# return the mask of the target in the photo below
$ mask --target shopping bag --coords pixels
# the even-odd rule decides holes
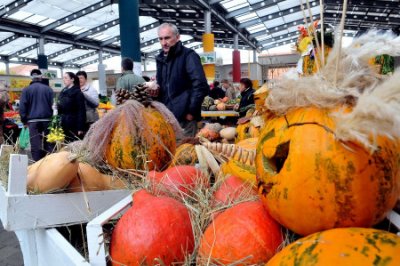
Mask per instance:
[[[30,140],[29,129],[25,127],[23,127],[20,133],[19,138],[19,145],[21,149],[25,149],[29,146]]]

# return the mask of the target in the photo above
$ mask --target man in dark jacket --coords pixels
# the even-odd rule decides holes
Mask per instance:
[[[38,69],[33,69],[31,72],[32,81],[28,87],[23,90],[20,99],[20,107],[19,111],[22,123],[30,128],[29,129],[32,157],[34,161],[38,161],[45,156],[47,152],[52,152],[54,145],[46,141],[45,137],[49,132],[48,128],[53,114],[53,110],[52,107],[54,94],[51,88],[41,82],[41,71]]]
[[[164,104],[175,116],[184,130],[184,135],[187,137],[194,136],[197,131],[197,120],[201,120],[201,105],[205,96],[209,94],[209,88],[199,56],[194,50],[187,48],[182,45],[177,27],[169,23],[164,23],[158,27],[159,40],[163,51],[156,57],[157,67],[157,82],[159,86],[158,96],[158,100]]]

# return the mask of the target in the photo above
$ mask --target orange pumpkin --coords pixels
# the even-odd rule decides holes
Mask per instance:
[[[230,176],[224,180],[220,185],[218,189],[214,192],[213,197],[213,205],[221,204],[226,205],[230,204],[241,197],[248,197],[257,195],[256,191],[249,184],[245,182],[241,179],[235,176]]]
[[[113,230],[110,247],[110,252],[112,265],[154,265],[162,262],[162,265],[183,264],[185,257],[193,252],[194,246],[194,239],[189,212],[183,204],[171,198],[162,196],[156,197],[143,190],[135,193],[133,197],[133,205],[120,219]]]
[[[208,179],[204,176],[200,170],[193,166],[181,165],[183,166],[179,166],[171,167],[166,170],[162,172],[150,171],[147,176],[153,186],[155,193],[161,192],[166,190],[174,194],[181,195],[181,194],[186,195],[191,194],[198,187],[208,187],[209,185]]]
[[[131,132],[124,121],[131,121],[127,120],[125,111],[122,108],[119,118],[119,122],[117,122],[112,132],[109,145],[106,149],[105,157],[109,165],[125,169],[146,169],[146,165],[149,170],[158,169],[163,169],[171,160],[170,154],[175,154],[176,145],[175,134],[171,125],[164,118],[160,112],[153,108],[142,108],[141,114],[146,124],[143,129],[137,129],[139,132]]]
[[[235,140],[236,143],[249,138],[257,138],[260,134],[260,127],[255,127],[251,121],[247,121],[247,122],[238,125],[236,130],[237,132],[237,136]]]
[[[394,234],[384,231],[374,229],[360,228],[339,228],[313,234],[298,240],[286,247],[272,258],[267,264],[267,266],[293,265],[302,266],[345,266],[364,265],[362,266],[376,265],[395,266],[400,265],[400,237]]]
[[[225,163],[221,164],[221,170],[224,175],[232,175],[236,176],[240,178],[244,181],[248,182],[253,185],[257,184],[256,183],[256,171],[255,164],[251,164],[249,159],[244,162],[238,158],[239,154],[237,152],[234,157],[230,159]],[[234,145],[236,145],[243,148],[247,150],[255,150],[259,138],[250,138],[239,142]]]
[[[261,133],[257,146],[256,165],[259,193],[270,213],[278,222],[298,234],[305,235],[336,227],[369,227],[381,221],[389,210],[393,207],[400,192],[399,149],[398,143],[384,138],[377,138],[379,150],[371,154],[363,147],[357,143],[353,142],[342,143],[336,140],[332,131],[336,127],[330,115],[332,110],[313,108],[300,108],[288,112],[286,116],[273,119],[266,125]]]
[[[181,165],[193,165],[198,161],[197,154],[195,150],[195,146],[192,144],[188,143],[184,143],[184,144],[179,145],[176,150],[175,154],[172,161],[170,165],[170,167]]]
[[[198,262],[199,265],[226,265],[236,263],[240,260],[242,265],[253,265],[267,262],[276,252],[283,239],[280,226],[270,217],[260,201],[254,202],[246,202],[238,204],[228,209],[217,216],[205,231],[200,243]]]

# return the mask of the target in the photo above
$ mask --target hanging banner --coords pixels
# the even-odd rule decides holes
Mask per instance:
[[[201,62],[203,65],[210,64],[215,64],[216,62],[216,53],[214,52],[202,52],[204,53],[199,53],[200,58]]]

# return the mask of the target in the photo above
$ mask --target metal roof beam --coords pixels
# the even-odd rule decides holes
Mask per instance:
[[[209,4],[212,5],[214,5],[223,1],[224,0],[209,0]]]
[[[73,45],[70,46],[64,49],[58,51],[51,54],[47,55],[47,58],[50,59],[58,57],[58,56],[70,51],[74,49],[75,48],[77,48]]]
[[[160,0],[139,0],[139,5],[160,5],[179,6],[195,6],[196,4],[191,0],[176,0],[172,1]]]
[[[24,64],[30,64],[37,65],[37,59],[33,59],[21,57],[14,57],[14,59],[13,60],[9,60],[9,63]]]
[[[285,39],[289,37],[294,37],[298,38],[298,35],[297,31],[293,31],[293,32],[288,33],[272,37],[268,39],[261,41],[259,41],[259,44],[264,45],[278,41],[282,39]]]
[[[9,55],[8,54],[9,58],[17,57],[17,56],[30,51],[35,49],[39,47],[39,43],[35,43],[35,44],[29,46],[15,52]]]
[[[395,25],[400,25],[400,19],[391,17],[383,16],[360,15],[358,15],[346,14],[346,18],[345,23],[350,23],[351,21],[355,21],[361,24],[362,23],[381,24],[382,26],[386,26],[386,28],[390,28],[394,26]],[[326,13],[325,11],[324,18],[331,19],[339,21],[337,22],[339,23],[342,16],[342,14],[330,13]],[[391,24],[387,23],[389,22],[393,22]]]
[[[70,63],[72,62],[81,60],[92,56],[98,54],[98,51],[94,51],[87,53],[83,55],[78,56],[74,58],[72,58],[64,62],[65,63]]]
[[[247,7],[240,8],[231,12],[229,12],[225,17],[226,19],[231,18],[247,14],[248,13],[257,11],[263,9],[273,6],[274,6],[280,2],[282,2],[285,0],[267,0],[249,6]]]
[[[115,26],[119,24],[119,19],[115,19],[115,20],[110,21],[101,25],[95,27],[78,35],[74,38],[74,40],[78,40],[87,37],[96,33],[99,33],[106,30],[111,27]]]
[[[43,33],[56,28],[64,24],[79,18],[82,16],[92,13],[110,4],[114,1],[110,0],[104,0],[97,3],[80,10],[62,18],[42,28],[41,32]]]
[[[172,12],[152,11],[147,11],[139,10],[139,15],[142,16],[150,16],[159,19],[163,20],[164,19],[180,19],[197,21],[198,20],[204,20],[204,16],[203,16],[202,12],[194,13],[183,13],[178,11],[176,12]]]
[[[273,13],[264,16],[239,24],[238,28],[240,29],[252,26],[262,22],[278,18],[278,17],[282,17],[291,14],[296,13],[302,10],[300,5],[295,7],[294,7],[283,10]],[[310,8],[319,7],[319,2],[314,1],[310,1],[310,4],[316,4]],[[304,9],[307,10],[307,5],[303,4]]]
[[[96,60],[92,60],[88,62],[81,64],[80,67],[85,67],[85,66],[93,64],[99,62],[99,59],[94,59]],[[110,54],[108,55],[102,56],[102,60],[108,59],[116,55],[112,55]]]
[[[0,40],[0,46],[2,46],[13,41],[19,37],[21,37],[21,35],[19,34],[15,34],[7,38],[2,40],[1,42]]]
[[[262,49],[264,50],[277,47],[292,43],[294,44],[296,42],[297,38],[296,36],[295,38],[293,38],[286,40],[273,43],[270,44],[266,46],[263,46]]]
[[[107,40],[103,41],[100,45],[100,46],[104,46],[111,45],[112,43],[120,41],[120,36],[116,36],[114,37],[113,37]]]
[[[237,33],[240,38],[248,45],[252,48],[257,49],[257,42],[253,42],[249,40],[247,36],[246,36],[234,25],[229,21],[215,9],[211,9],[211,11],[214,17],[234,33]],[[205,9],[210,9],[211,0],[209,4],[203,0],[195,0],[199,5]]]
[[[19,11],[20,8],[28,4],[28,3],[34,1],[32,0],[16,0],[12,2],[0,9],[0,18],[4,16],[4,15],[8,15],[8,16],[18,11]]]
[[[348,3],[348,7],[355,7],[372,8],[385,9],[383,8],[400,9],[400,5],[399,5],[398,1],[389,1],[369,0],[362,0],[364,1],[356,0],[349,0]],[[340,7],[340,10],[343,5],[343,0],[325,0],[323,5],[331,5],[336,7],[336,8]],[[347,9],[350,10],[352,9]]]

